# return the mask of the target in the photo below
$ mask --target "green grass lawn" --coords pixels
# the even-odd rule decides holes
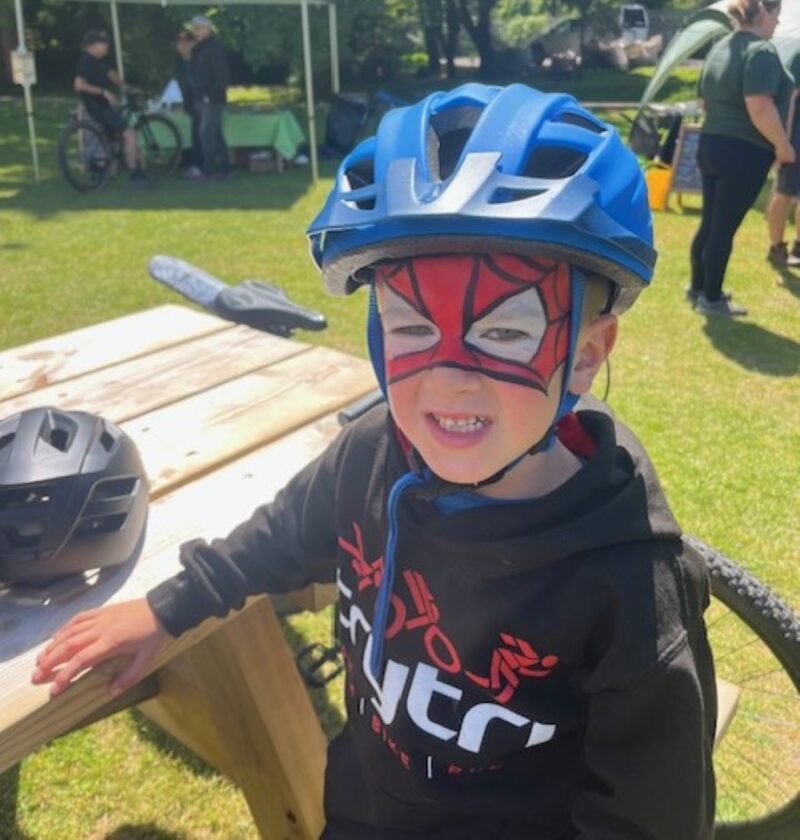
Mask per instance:
[[[684,528],[736,558],[797,606],[799,602],[797,567],[800,530],[800,276],[777,274],[764,261],[768,235],[762,213],[751,211],[737,237],[727,284],[752,311],[749,318],[734,322],[706,320],[694,314],[682,298],[688,275],[688,247],[698,223],[698,199],[689,197],[681,210],[673,199],[670,212],[655,215],[656,238],[660,255],[655,283],[623,322],[613,362],[609,403],[641,436],[652,456],[673,507]],[[149,191],[133,191],[120,180],[98,195],[78,196],[57,177],[54,162],[56,132],[69,107],[68,100],[48,99],[36,102],[44,180],[38,187],[30,179],[26,126],[20,101],[0,102],[0,350],[166,302],[176,302],[176,297],[147,278],[145,267],[150,256],[161,252],[182,256],[233,283],[252,276],[277,282],[301,303],[324,310],[331,326],[326,333],[301,337],[364,356],[364,296],[346,300],[326,297],[308,256],[303,232],[330,187],[331,164],[324,164],[322,182],[312,187],[306,168],[275,175],[236,174],[229,182],[200,186],[172,179]],[[247,838],[256,836],[241,793],[134,713],[120,715],[50,744],[0,778],[0,838]],[[288,630],[294,636],[326,640],[331,619],[324,615],[292,617]],[[330,733],[339,724],[341,704],[336,685],[330,695],[315,698]],[[586,99],[629,99],[599,89]],[[603,394],[605,375],[595,389]]]

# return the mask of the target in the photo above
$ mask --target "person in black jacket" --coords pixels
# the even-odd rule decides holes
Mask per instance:
[[[199,136],[202,153],[202,173],[207,178],[214,175],[227,178],[230,169],[229,156],[222,129],[224,109],[227,99],[227,89],[229,77],[227,59],[224,47],[215,35],[213,22],[205,15],[196,15],[191,22],[196,41],[192,52],[190,70],[195,112],[197,117]]]
[[[120,692],[146,673],[170,637],[243,605],[248,594],[288,592],[315,581],[337,583],[338,635],[346,656],[346,726],[330,745],[325,782],[325,840],[705,840],[712,837],[715,791],[711,757],[716,713],[714,671],[703,619],[710,595],[704,561],[684,543],[643,447],[587,392],[615,343],[618,318],[652,280],[655,258],[643,173],[616,133],[567,95],[541,93],[521,85],[500,88],[471,84],[389,113],[371,137],[344,159],[327,202],[308,230],[313,254],[328,290],[341,295],[368,285],[370,351],[378,380],[389,400],[346,427],[339,439],[226,538],[181,546],[182,572],[153,588],[146,598],[79,615],[59,631],[39,657],[34,682],[52,681],[52,694],[61,693],[81,671],[121,652],[134,657],[111,687]]]
[[[193,35],[186,29],[182,29],[176,37],[175,46],[177,54],[175,69],[175,78],[180,89],[184,112],[190,117],[191,125],[191,146],[183,152],[181,163],[184,177],[191,178],[196,178],[202,174],[202,154],[199,129],[199,121],[195,105],[192,84],[191,59],[195,41]]]

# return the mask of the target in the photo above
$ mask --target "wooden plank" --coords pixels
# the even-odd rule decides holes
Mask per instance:
[[[203,702],[196,706],[197,694],[181,691],[179,697],[192,703],[194,710],[190,716],[173,717],[174,733],[182,743],[193,744],[201,755],[213,755],[221,749],[231,777],[244,793],[262,837],[317,839],[324,825],[322,806],[326,742],[319,723],[269,600],[261,599],[248,610],[181,655],[180,666],[191,669],[190,684],[196,686]],[[175,707],[175,700],[169,697],[170,681],[162,680],[163,698],[149,702],[143,710],[152,710],[164,702]],[[198,713],[202,709],[204,721]]]
[[[299,356],[290,358],[125,423],[123,427],[137,443],[151,481],[151,495],[156,497],[196,477],[284,435],[297,428],[368,393],[375,386],[374,373],[368,362],[329,349],[316,347]]]
[[[270,500],[294,473],[324,449],[340,428],[332,414],[151,503],[146,544],[138,563],[119,568],[83,585],[62,582],[37,592],[20,588],[0,593],[0,683],[3,687],[3,701],[0,705],[0,771],[11,766],[53,738],[72,728],[109,702],[106,689],[110,674],[117,672],[121,663],[109,663],[96,671],[88,673],[62,695],[50,701],[48,687],[29,684],[36,656],[55,630],[80,610],[143,596],[151,587],[180,570],[177,552],[179,544],[193,537],[211,538],[226,534],[258,505]],[[165,664],[223,623],[211,619],[173,642],[157,665]]]
[[[260,333],[250,328],[238,326],[198,337],[160,351],[142,356],[10,399],[0,404],[0,417],[7,416],[34,406],[55,405],[64,410],[81,410],[99,413],[113,422],[119,423],[187,397],[275,362],[308,351],[309,345]]]
[[[230,328],[229,324],[216,317],[181,306],[165,305],[11,349],[0,353],[0,402],[15,396],[66,381],[76,376],[176,344],[191,338]]]

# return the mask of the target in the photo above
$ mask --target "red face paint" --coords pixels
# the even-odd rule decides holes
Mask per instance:
[[[492,378],[547,392],[551,377],[567,357],[570,298],[570,270],[567,264],[545,259],[504,254],[479,254],[421,257],[380,264],[375,267],[384,333],[387,378],[390,384],[426,369],[443,366],[475,371]]]

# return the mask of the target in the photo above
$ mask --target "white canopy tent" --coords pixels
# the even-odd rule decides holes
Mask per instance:
[[[336,0],[216,0],[215,5],[291,5],[300,6],[308,124],[308,135],[313,181],[318,180],[318,160],[316,142],[316,123],[314,90],[312,70],[310,29],[308,9],[310,5],[328,6],[328,15],[331,61],[331,76],[333,93],[338,93],[340,88],[338,42],[336,12]],[[118,75],[124,80],[125,72],[121,44],[121,33],[118,8],[120,3],[144,3],[154,5],[187,5],[198,6],[197,0],[77,0],[77,2],[104,2],[109,3]],[[32,102],[29,85],[25,85],[26,102],[35,175],[37,182],[39,177]],[[16,52],[26,54],[22,0],[15,0],[19,46]]]
[[[729,0],[721,0],[699,10],[692,16],[684,29],[677,33],[667,46],[656,67],[652,77],[639,102],[640,111],[653,99],[666,81],[673,69],[698,52],[706,45],[721,38],[733,29],[734,22],[727,12]],[[783,0],[778,27],[772,40],[785,63],[789,61],[794,51],[800,48],[800,0]]]

